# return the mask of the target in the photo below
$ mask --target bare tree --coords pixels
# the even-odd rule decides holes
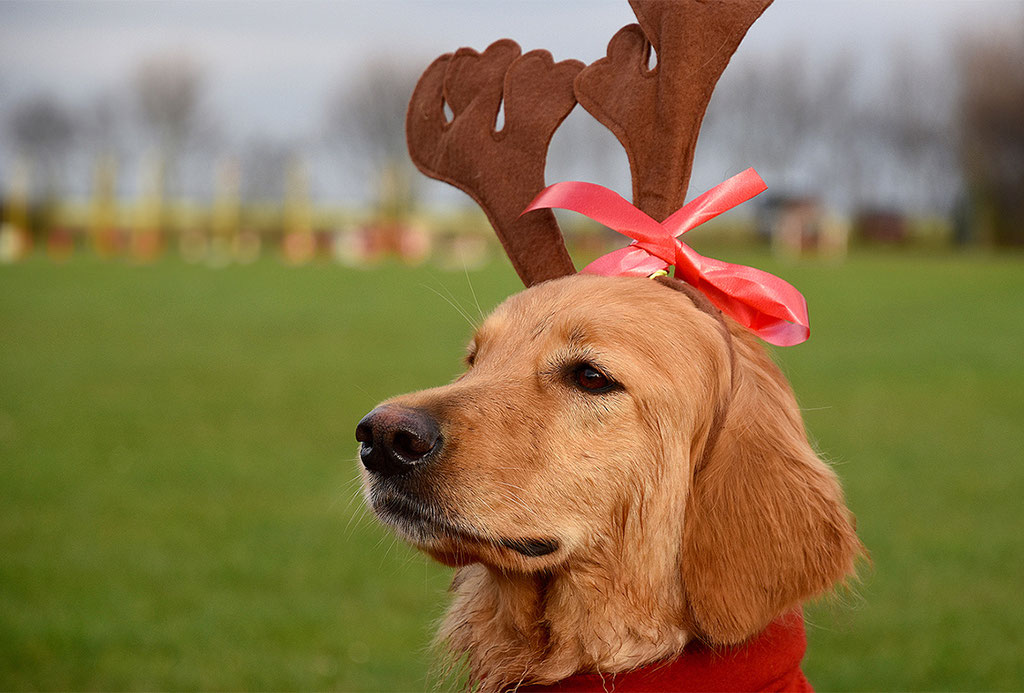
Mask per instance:
[[[73,114],[67,107],[50,95],[39,95],[16,106],[13,110],[8,124],[11,137],[19,155],[27,159],[36,168],[42,196],[48,199],[56,199],[63,191],[65,165],[76,135],[76,122]]]
[[[1004,33],[990,32],[967,41],[960,54],[961,90],[959,98],[961,137],[961,158],[973,209],[973,220],[996,245],[1024,245],[1024,14]]]
[[[823,129],[821,109],[824,103],[816,92],[819,83],[809,69],[804,52],[798,45],[785,50],[736,63],[726,71],[711,101],[704,121],[702,146],[726,160],[726,167],[734,172],[753,165],[772,181],[776,190],[796,191],[822,182],[817,174],[815,150],[830,138]]]
[[[104,92],[96,95],[87,106],[83,114],[83,122],[81,136],[83,146],[88,156],[94,157],[109,157],[119,162],[128,156],[130,145],[126,132],[129,124],[126,115],[130,110],[122,93]]]
[[[720,157],[728,158],[731,171],[755,164],[777,190],[819,195],[840,208],[881,205],[911,210],[948,209],[959,183],[953,154],[952,91],[940,65],[930,64],[904,50],[894,50],[887,61],[884,80],[867,72],[867,63],[852,53],[840,53],[828,61],[812,65],[798,47],[738,62],[727,71],[710,105],[705,123],[705,144]]]
[[[417,63],[400,63],[389,60],[378,60],[368,64],[354,83],[340,85],[327,97],[325,137],[345,169],[360,171],[373,182],[384,214],[400,216],[407,212],[415,196],[415,172],[406,153],[404,120],[409,99],[421,69]]]
[[[961,183],[956,158],[954,115],[955,81],[948,78],[949,66],[939,60],[926,58],[912,51],[904,44],[897,44],[889,53],[886,68],[886,79],[878,93],[870,100],[858,118],[858,136],[866,138],[874,148],[876,156],[868,163],[874,185],[873,198],[883,200],[898,196],[902,207],[915,211],[950,211]]]
[[[285,196],[285,181],[288,164],[296,156],[296,148],[288,143],[261,137],[249,140],[243,147],[241,157],[243,174],[241,184],[241,197],[248,202],[273,203],[280,205]]]
[[[156,146],[162,166],[165,190],[173,194],[181,191],[180,165],[186,149],[202,128],[200,108],[204,89],[204,80],[201,68],[188,57],[180,54],[168,54],[151,58],[141,64],[135,76],[135,86],[141,122]]]

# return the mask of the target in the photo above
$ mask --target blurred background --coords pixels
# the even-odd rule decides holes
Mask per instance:
[[[446,381],[456,374],[471,324],[519,286],[482,214],[465,195],[416,173],[404,148],[404,109],[418,74],[439,54],[508,37],[563,59],[597,60],[615,31],[635,18],[623,2],[8,2],[0,13],[0,689],[273,689],[418,690],[429,686],[431,625],[443,608],[448,573],[392,539],[365,514],[359,492],[353,426],[380,398]],[[812,437],[843,478],[873,560],[857,586],[809,611],[808,675],[820,689],[1013,690],[1024,684],[1024,517],[1024,425],[1024,3],[1019,0],[777,1],[754,25],[717,87],[699,141],[689,197],[752,165],[768,183],[769,192],[687,235],[699,252],[771,270],[795,284],[809,299],[814,337],[805,345],[775,352],[798,393]],[[554,136],[547,180],[589,180],[630,195],[627,158],[614,137],[578,107]],[[570,214],[561,223],[577,266],[625,242],[622,237]]]

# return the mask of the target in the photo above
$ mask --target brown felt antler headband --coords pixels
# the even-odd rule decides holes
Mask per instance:
[[[505,38],[492,44],[482,54],[466,47],[437,58],[422,75],[412,95],[406,120],[407,142],[412,160],[425,175],[450,183],[472,196],[486,213],[522,281],[528,286],[575,271],[553,213],[548,211],[520,218],[521,212],[544,186],[544,169],[548,146],[555,131],[576,104],[572,82],[584,65],[574,60],[554,63],[549,52],[540,50],[521,55],[519,45]],[[495,130],[496,116],[504,103],[504,126],[500,132]],[[446,102],[455,116],[448,123],[444,112]]]
[[[623,27],[609,42],[607,56],[586,67],[575,59],[554,63],[548,51],[532,51],[521,56],[519,45],[508,39],[497,41],[480,54],[466,47],[436,59],[420,78],[411,99],[406,121],[408,147],[414,164],[426,175],[450,183],[471,195],[486,213],[522,281],[528,286],[575,272],[553,214],[548,209],[519,216],[544,186],[544,168],[550,139],[577,102],[614,133],[628,154],[632,174],[634,205],[661,222],[684,202],[699,128],[716,82],[751,24],[772,0],[629,0],[639,23]],[[498,132],[494,123],[504,102],[504,127]],[[653,46],[658,64],[648,71],[647,64]],[[445,103],[454,115],[450,123],[444,114]]]

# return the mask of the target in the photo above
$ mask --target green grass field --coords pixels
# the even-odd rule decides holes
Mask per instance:
[[[0,268],[0,689],[102,690],[423,690],[433,622],[443,610],[448,575],[365,518],[357,483],[354,423],[382,397],[447,381],[458,369],[469,325],[440,293],[475,316],[518,288],[505,263],[467,275],[393,266],[359,272],[326,265],[293,270],[268,259],[252,266],[213,270],[167,261],[146,268],[82,259],[61,266],[40,260]],[[1020,690],[1024,679],[1024,258],[864,255],[840,265],[809,263],[788,268],[756,255],[726,259],[755,263],[792,281],[809,299],[814,333],[808,344],[775,352],[796,389],[816,444],[837,466],[873,561],[853,591],[808,610],[810,647],[805,669],[819,690]]]

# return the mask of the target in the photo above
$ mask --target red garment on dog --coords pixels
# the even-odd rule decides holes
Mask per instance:
[[[802,612],[794,611],[774,621],[759,635],[739,646],[713,649],[696,642],[690,644],[681,656],[667,663],[657,663],[631,671],[613,675],[579,674],[551,685],[523,686],[519,691],[544,692],[564,692],[629,693],[671,691],[681,693],[769,691],[773,692],[814,693],[800,667],[807,646]]]

